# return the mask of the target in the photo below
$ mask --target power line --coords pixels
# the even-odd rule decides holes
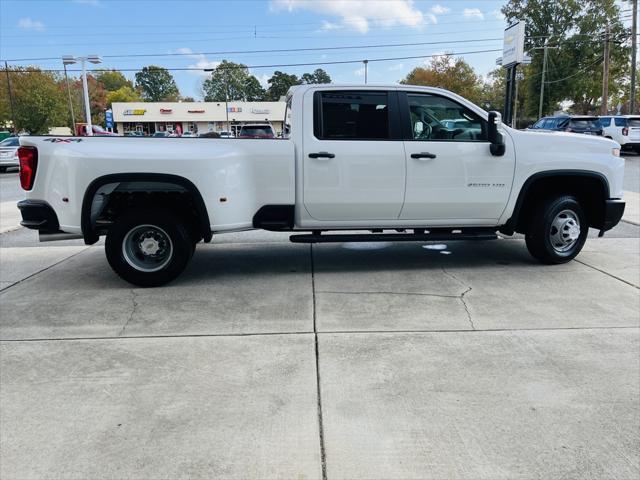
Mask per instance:
[[[298,63],[258,65],[234,66],[220,67],[230,69],[244,69],[273,68],[287,67],[332,65],[343,64],[361,64],[364,59],[359,59],[355,60],[327,61]],[[503,49],[488,49],[486,50],[479,50],[463,52],[454,52],[443,54],[435,54],[395,57],[367,59],[369,63],[402,60],[431,58],[445,55],[456,56],[485,53],[490,53],[501,52]],[[184,71],[204,71],[204,68],[183,67],[167,68],[162,67],[155,69],[151,68],[150,70]],[[62,72],[62,69],[41,69],[35,68],[34,70],[42,72]],[[22,73],[30,70],[14,69],[10,69],[9,72],[14,73]],[[128,72],[136,72],[141,70],[139,69],[119,69],[119,71]],[[98,72],[109,71],[112,69],[93,69],[92,72]],[[82,70],[76,69],[66,71],[70,72],[79,72]]]

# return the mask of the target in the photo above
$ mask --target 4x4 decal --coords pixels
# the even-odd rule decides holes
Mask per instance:
[[[82,139],[80,138],[65,138],[55,137],[53,138],[48,138],[44,139],[44,141],[48,141],[54,143],[69,143],[74,142],[78,143],[82,141]]]

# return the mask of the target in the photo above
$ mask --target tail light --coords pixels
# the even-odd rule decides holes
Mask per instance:
[[[622,130],[622,135],[624,136],[628,136],[629,131],[628,127],[624,127]]]
[[[36,147],[28,147],[22,146],[18,148],[18,155],[20,167],[20,174],[19,172],[21,186],[24,190],[28,191],[33,188],[38,162],[38,153]]]

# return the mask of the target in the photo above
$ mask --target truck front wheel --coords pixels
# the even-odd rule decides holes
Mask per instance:
[[[561,196],[548,199],[535,207],[525,238],[527,247],[531,255],[543,263],[550,264],[558,264],[565,263],[573,259],[582,249],[586,240],[589,228],[585,214],[577,199],[572,196]]]
[[[119,276],[128,282],[141,287],[152,287],[164,285],[176,278],[185,269],[193,254],[193,243],[184,225],[173,214],[150,211],[134,211],[118,218],[108,232],[105,245],[106,256],[111,267]]]

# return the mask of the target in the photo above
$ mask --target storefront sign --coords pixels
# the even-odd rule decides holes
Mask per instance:
[[[230,113],[240,113],[242,112],[242,108],[240,107],[228,107],[227,110]]]
[[[145,115],[146,111],[146,109],[129,109],[123,111],[123,115]]]
[[[188,110],[188,113],[197,113],[195,114],[205,113],[205,110]]]
[[[162,114],[170,114],[172,113],[172,109],[162,109],[161,107],[160,112]]]
[[[113,115],[112,110],[106,110],[105,114],[106,128],[109,129],[114,127],[113,119]]]
[[[251,113],[256,114],[268,114],[270,113],[270,109],[264,108],[252,108],[251,111]]]

